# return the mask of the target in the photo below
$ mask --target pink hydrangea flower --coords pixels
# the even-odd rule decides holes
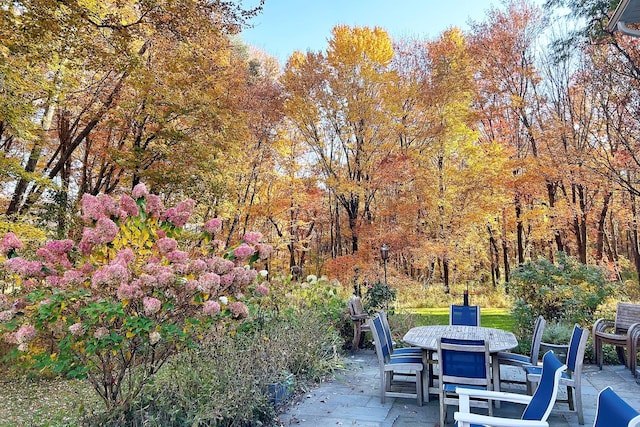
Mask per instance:
[[[168,252],[166,255],[167,259],[171,262],[176,264],[180,264],[186,262],[188,258],[188,254],[186,252],[179,250],[173,250],[175,251]]]
[[[133,250],[129,249],[130,248],[126,248],[119,251],[116,255],[111,264],[115,265],[116,264],[124,266],[127,266],[131,264],[135,258],[135,254],[134,254]]]
[[[6,256],[11,252],[16,252],[15,251],[23,248],[23,244],[17,237],[14,233],[10,232],[5,234],[0,242],[0,253]]]
[[[220,282],[221,286],[228,286],[232,284],[234,280],[234,274],[230,273],[229,273],[221,276],[220,277]]]
[[[19,329],[15,333],[15,340],[17,344],[27,343],[35,338],[36,334],[36,330],[34,326],[25,323],[21,325]]]
[[[234,249],[233,253],[236,258],[242,260],[249,258],[250,256],[254,254],[255,250],[253,247],[245,243],[242,243],[241,245]]]
[[[176,240],[172,239],[174,238],[170,238],[164,237],[166,238],[161,238],[155,242],[159,252],[165,254],[172,251],[176,250],[178,245]]]
[[[84,332],[84,328],[82,324],[83,323],[78,322],[76,323],[75,323],[69,327],[69,330],[73,336],[79,336],[83,334]]]
[[[157,312],[161,309],[162,305],[162,303],[159,299],[152,297],[144,297],[143,300],[143,304],[144,310],[146,315],[151,315]]]
[[[106,217],[101,217],[97,222],[95,228],[95,232],[99,243],[109,243],[113,241],[117,236],[119,231],[119,227],[110,219]]]
[[[94,338],[99,339],[108,334],[110,333],[106,327],[100,327],[93,333]]]
[[[271,245],[263,244],[257,244],[256,247],[259,253],[259,257],[260,259],[265,260],[270,256],[273,251],[273,247]]]
[[[176,280],[174,272],[171,268],[167,267],[163,267],[165,268],[160,269],[155,276],[156,280],[157,280],[158,286],[164,287],[171,286]]]
[[[187,199],[185,200],[180,202],[176,207],[177,211],[180,212],[185,212],[190,214],[192,213],[195,206],[195,201],[192,199]]]
[[[269,287],[263,284],[261,284],[256,287],[256,292],[261,295],[266,296],[268,295],[270,290]]]
[[[126,218],[126,216],[136,216],[139,214],[139,210],[138,206],[133,198],[125,194],[120,197],[120,206],[121,212],[126,215],[121,215],[121,218]]]
[[[189,263],[188,272],[191,273],[196,274],[204,272],[207,268],[207,264],[204,260],[198,259],[194,260],[193,260]]]
[[[101,194],[96,197],[102,205],[102,210],[105,216],[109,217],[113,217],[115,218],[120,216],[120,207],[113,198],[105,194]]]
[[[84,193],[82,197],[81,202],[82,219],[87,222],[96,221],[104,215],[102,205],[98,199],[98,198],[88,193]]]
[[[203,314],[208,315],[213,315],[218,313],[222,310],[220,305],[217,301],[209,300],[203,304]]]
[[[229,308],[233,317],[237,319],[243,319],[249,316],[249,310],[247,306],[243,303],[238,301],[229,304]]]
[[[204,273],[198,280],[198,290],[205,293],[215,292],[219,288],[220,282],[220,276],[214,273]]]
[[[215,218],[208,220],[204,225],[204,230],[209,233],[211,234],[215,234],[221,231],[222,229],[222,220],[221,220],[217,218]]]
[[[11,273],[17,274],[23,277],[39,277],[43,275],[42,270],[43,267],[41,262],[37,261],[29,261],[24,258],[20,257],[16,257],[8,259],[4,262],[5,269]]]
[[[130,278],[130,272],[127,267],[120,264],[115,264],[99,267],[93,275],[91,283],[91,287],[98,288],[102,286],[116,285],[123,283],[128,282]]]
[[[139,286],[133,284],[129,285],[123,282],[120,286],[117,291],[117,295],[118,299],[123,300],[130,300],[142,297],[143,294]]]
[[[189,291],[195,291],[198,289],[199,285],[199,281],[194,279],[189,279],[185,284],[185,288]]]
[[[263,237],[262,233],[258,232],[249,232],[244,235],[243,239],[247,244],[251,245],[255,245],[259,243],[262,239]]]
[[[237,267],[233,269],[234,275],[234,279],[233,283],[240,287],[248,285],[254,282],[257,278],[257,271],[243,268],[241,267]]]
[[[208,259],[207,258],[207,263],[210,270],[220,275],[228,273],[233,269],[234,265],[232,261],[224,259],[220,257],[213,257]]]
[[[134,199],[138,199],[142,197],[146,197],[149,194],[147,188],[144,183],[140,183],[135,186],[134,187],[132,191],[132,196]]]
[[[7,322],[14,318],[15,313],[13,310],[3,310],[5,311],[0,311],[0,322]]]
[[[159,218],[164,210],[164,206],[159,196],[154,194],[150,194],[145,197],[146,205],[145,210],[147,214],[151,217],[155,218]]]

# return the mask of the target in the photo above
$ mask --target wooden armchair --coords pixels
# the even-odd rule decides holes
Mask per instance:
[[[352,349],[356,350],[361,347],[361,343],[364,339],[364,335],[367,331],[371,331],[370,327],[368,323],[369,315],[364,312],[363,306],[360,297],[354,297],[348,302],[349,313],[350,311],[350,317],[353,323],[354,333],[352,344]]]
[[[634,332],[639,322],[640,324],[640,305],[636,304],[619,302],[617,305],[616,315],[614,320],[601,318],[594,323],[593,330],[593,340],[596,363],[601,369],[603,357],[602,348],[602,344],[611,344],[615,346],[620,362],[633,370],[635,376],[635,367],[637,362],[631,362],[632,359],[636,359],[636,354],[632,354],[632,350],[637,349],[638,334]],[[625,360],[624,350],[626,347],[629,361]],[[632,340],[635,340],[633,347]]]

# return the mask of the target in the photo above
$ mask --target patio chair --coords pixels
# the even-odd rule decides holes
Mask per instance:
[[[385,403],[386,397],[401,397],[416,398],[419,406],[422,406],[423,400],[423,386],[425,371],[422,356],[400,355],[391,358],[391,353],[385,335],[384,329],[381,318],[378,316],[369,320],[369,325],[373,338],[380,370],[381,386],[381,403]],[[394,374],[400,374],[405,375],[408,373],[413,375],[407,376],[407,381],[402,382],[394,380]],[[415,392],[406,389],[411,386],[415,387]]]
[[[611,387],[607,387],[598,394],[596,416],[593,427],[640,427],[640,413],[634,409],[611,389]]]
[[[488,426],[513,426],[548,427],[547,420],[555,403],[559,387],[560,377],[567,367],[559,361],[552,351],[548,351],[543,357],[541,378],[538,386],[532,396],[523,394],[470,389],[461,387],[457,389],[459,397],[459,411],[454,413],[454,418],[457,422],[457,427]],[[488,398],[494,401],[504,401],[525,404],[526,406],[520,420],[489,416],[470,412],[470,398]]]
[[[458,305],[450,305],[450,325],[480,326],[480,306]]]
[[[422,357],[423,353],[423,349],[419,347],[396,347],[392,337],[391,331],[386,314],[382,309],[378,314],[378,316],[381,319],[385,337],[392,357],[400,355],[409,355]]]
[[[352,343],[352,349],[356,350],[361,347],[361,343],[363,340],[365,333],[370,330],[368,323],[369,315],[364,311],[361,299],[355,296],[348,302],[350,317],[353,323],[354,333]]]
[[[576,324],[573,329],[572,335],[568,347],[566,364],[568,368],[562,375],[560,379],[560,386],[567,386],[567,400],[558,400],[558,402],[568,403],[570,410],[576,412],[578,416],[578,421],[580,425],[584,425],[584,421],[582,399],[582,388],[581,390],[583,360],[589,335],[589,331]],[[524,368],[527,373],[528,390],[531,390],[531,384],[538,382],[540,380],[541,368],[537,366],[528,366]]]
[[[493,385],[496,391],[501,391],[501,382],[507,382],[526,383],[526,373],[523,369],[527,366],[537,366],[539,362],[539,352],[543,334],[547,322],[541,314],[535,322],[532,337],[530,354],[526,355],[509,352],[499,352],[492,356],[497,358],[499,365],[507,365],[520,367],[525,376],[524,381],[500,378],[498,383]]]
[[[625,347],[630,354],[630,337],[636,324],[640,321],[640,305],[620,302],[617,305],[615,318],[614,320],[602,318],[597,320],[593,326],[593,342],[596,364],[602,369],[603,356],[602,347],[603,344],[610,344],[615,346],[620,362],[626,366],[631,367],[625,357],[624,351]]]
[[[459,398],[456,391],[463,387],[470,387],[485,390],[492,390],[492,379],[490,367],[490,355],[488,343],[483,340],[470,340],[446,338],[442,337],[438,341],[439,381],[440,419],[440,425],[444,427],[447,411],[447,405],[452,404],[458,404]],[[488,409],[488,414],[492,415],[492,402],[485,399],[473,399],[466,403],[473,406]]]

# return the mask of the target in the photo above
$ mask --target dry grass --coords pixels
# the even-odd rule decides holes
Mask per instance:
[[[15,378],[7,379],[5,376],[0,383],[0,394],[2,403],[0,405],[0,427],[43,426],[76,426],[80,424],[81,414],[88,408],[96,409],[102,405],[88,383],[75,380]]]

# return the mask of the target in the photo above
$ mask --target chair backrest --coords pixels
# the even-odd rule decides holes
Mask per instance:
[[[480,306],[450,305],[450,325],[480,326]]]
[[[360,297],[355,297],[354,295],[348,303],[349,311],[350,309],[350,314],[353,316],[360,315],[364,314],[364,311],[361,299]]]
[[[379,363],[382,365],[386,363],[390,357],[390,348],[387,342],[384,331],[381,318],[377,316],[368,320],[373,338]]]
[[[607,387],[598,394],[596,416],[593,427],[635,427],[640,425],[640,413],[634,409],[611,389],[611,387]]]
[[[577,323],[574,326],[567,353],[567,360],[566,362],[568,370],[573,376],[575,378],[579,376],[582,369],[583,362],[589,331],[580,327]]]
[[[535,322],[534,327],[532,339],[532,343],[530,355],[530,364],[537,365],[539,357],[539,352],[542,340],[544,330],[546,326],[546,321],[542,315],[540,315]]]
[[[540,380],[531,400],[525,409],[522,416],[522,420],[529,420],[546,421],[555,403],[559,387],[560,378],[563,372],[567,369],[566,365],[562,364],[550,349],[543,357],[542,371]]]
[[[393,341],[390,328],[386,314],[382,309],[378,314],[378,316],[381,320],[382,325],[385,339],[386,339],[389,350],[391,354],[393,351]]]
[[[442,384],[458,384],[484,386],[489,387],[491,383],[490,364],[490,356],[488,344],[483,340],[470,340],[445,338],[443,337],[438,340],[438,351],[440,375],[440,380]]]
[[[636,304],[619,302],[617,305],[614,327],[616,333],[626,332],[632,324],[640,322],[640,305]]]

